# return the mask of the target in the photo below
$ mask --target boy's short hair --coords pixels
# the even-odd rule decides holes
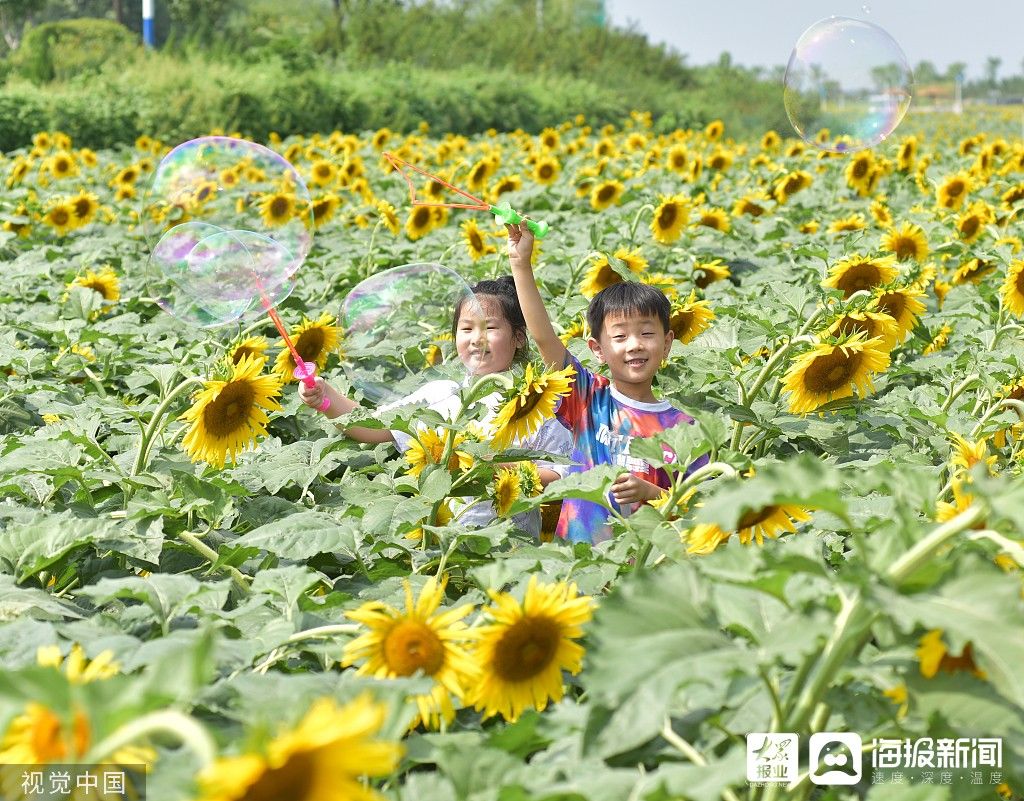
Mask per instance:
[[[661,320],[664,332],[669,332],[671,304],[662,291],[650,285],[633,281],[623,281],[605,288],[591,299],[587,313],[587,321],[591,334],[595,339],[599,339],[605,319],[608,315],[648,315],[655,316]]]

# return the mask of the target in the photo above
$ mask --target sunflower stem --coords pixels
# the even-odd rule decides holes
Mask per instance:
[[[651,204],[644,204],[636,213],[630,227],[630,232],[629,241],[631,248],[635,243],[636,231],[639,225],[639,222],[643,214],[647,212],[654,213],[655,207]]]
[[[949,395],[940,408],[940,412],[946,412],[957,397],[967,390],[973,382],[980,379],[980,374],[976,373],[972,373],[957,385],[951,389]]]
[[[357,633],[361,630],[361,626],[357,624],[331,624],[301,631],[295,633],[288,638],[287,642],[290,643],[300,642],[304,640],[311,639],[332,637],[338,634],[352,634]]]
[[[211,563],[211,565],[216,565],[220,555],[190,532],[182,531],[177,534],[178,538]],[[235,585],[247,595],[250,589],[250,579],[234,567],[229,565],[225,565],[220,568],[229,574]]]
[[[707,766],[708,762],[696,748],[676,733],[672,727],[670,719],[666,717],[660,732],[663,739],[675,748],[691,762],[696,765],[703,767]],[[740,801],[730,788],[726,788],[721,791],[721,796],[724,801]]]
[[[685,494],[686,490],[698,484],[707,478],[714,476],[725,476],[729,478],[736,478],[739,474],[733,466],[723,462],[713,462],[703,466],[678,483],[672,490],[669,500],[661,509],[663,519],[668,520],[682,496]]]
[[[212,738],[205,728],[191,717],[177,710],[170,709],[147,714],[122,726],[92,748],[83,761],[89,763],[100,763],[112,756],[116,751],[147,736],[160,733],[172,735],[191,751],[197,758],[201,767],[206,767],[214,761],[216,754],[216,747]]]
[[[198,377],[190,376],[167,393],[153,414],[148,425],[141,435],[138,453],[129,477],[134,477],[140,474],[148,465],[149,452],[155,437],[162,428],[163,419],[168,409],[177,398],[193,385],[201,385],[205,383]]]

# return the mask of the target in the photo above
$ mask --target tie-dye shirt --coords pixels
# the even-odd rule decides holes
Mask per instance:
[[[670,486],[669,475],[662,469],[656,469],[645,460],[630,455],[629,448],[633,437],[650,437],[681,422],[694,423],[694,419],[664,401],[645,403],[629,398],[611,386],[609,379],[585,368],[572,353],[567,353],[564,366],[572,365],[577,374],[570,393],[561,399],[556,409],[556,418],[573,433],[574,444],[569,474],[582,472],[598,465],[620,465],[639,477],[666,489]],[[556,534],[571,541],[595,543],[610,539],[609,510],[600,504],[581,499],[564,499]],[[624,515],[630,515],[640,504],[627,504],[627,508],[621,509],[608,493],[608,501],[614,509]],[[688,467],[687,474],[709,461],[705,454]],[[666,462],[674,461],[675,453],[663,444]]]

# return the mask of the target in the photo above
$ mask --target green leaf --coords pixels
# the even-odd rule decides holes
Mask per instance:
[[[301,560],[307,559],[319,553],[342,552],[353,555],[357,549],[359,526],[358,520],[348,517],[339,520],[322,512],[305,510],[266,524],[235,539],[231,544],[238,547],[257,547],[284,559]]]

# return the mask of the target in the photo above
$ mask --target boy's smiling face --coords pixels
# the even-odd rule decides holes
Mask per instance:
[[[601,362],[608,365],[614,387],[625,395],[641,402],[652,402],[656,400],[651,391],[652,380],[662,362],[670,352],[673,334],[670,330],[666,332],[660,319],[654,315],[639,314],[627,315],[608,315],[604,320],[598,340],[591,337],[588,344]]]

